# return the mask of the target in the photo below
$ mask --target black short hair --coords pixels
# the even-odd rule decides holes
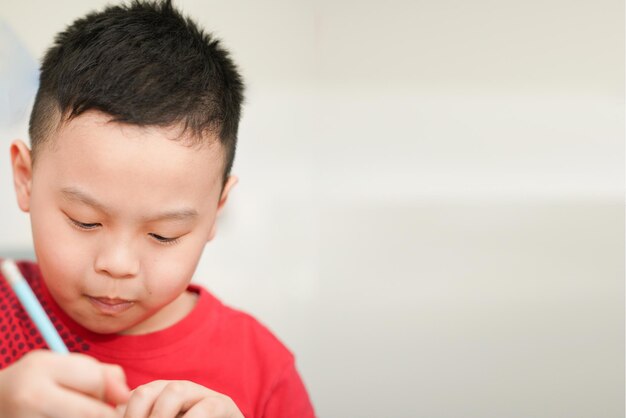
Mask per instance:
[[[53,46],[46,52],[41,65],[40,83],[31,114],[29,128],[34,163],[38,149],[49,137],[60,121],[66,122],[90,109],[99,110],[111,116],[113,121],[143,126],[182,126],[194,145],[203,143],[208,133],[217,135],[224,151],[224,183],[230,173],[235,154],[238,128],[244,96],[244,82],[229,54],[212,35],[203,31],[190,19],[184,16],[172,6],[171,1],[146,1],[134,0],[128,4],[105,7],[104,11],[90,13],[74,22],[56,36]]]

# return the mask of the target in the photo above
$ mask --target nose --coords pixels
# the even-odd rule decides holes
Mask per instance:
[[[132,244],[131,240],[111,240],[104,242],[102,247],[98,253],[95,260],[94,267],[97,273],[104,274],[114,278],[133,278],[138,274],[140,263]]]

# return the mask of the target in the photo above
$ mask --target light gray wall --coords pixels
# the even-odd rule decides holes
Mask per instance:
[[[292,347],[320,417],[615,417],[624,416],[624,7],[622,2],[520,1],[322,1],[218,2],[183,0],[174,2],[221,37],[239,63],[249,86],[235,171],[242,178],[220,223],[217,239],[207,248],[195,277],[226,301],[254,313]],[[104,1],[23,2],[4,3],[0,15],[33,56],[38,59],[57,30]],[[27,218],[16,209],[9,179],[8,145],[11,138],[25,134],[25,120],[3,128],[0,156],[0,251],[29,250],[30,240]],[[4,54],[1,74],[10,74]]]

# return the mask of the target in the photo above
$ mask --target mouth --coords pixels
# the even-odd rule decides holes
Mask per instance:
[[[115,315],[120,314],[128,310],[134,305],[134,301],[116,298],[101,297],[97,297],[87,296],[87,298],[92,305],[101,313],[108,315]]]

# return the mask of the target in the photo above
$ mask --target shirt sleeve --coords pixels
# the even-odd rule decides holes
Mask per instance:
[[[315,418],[314,410],[303,382],[296,369],[294,362],[290,362],[283,372],[281,377],[277,382],[268,399],[262,417],[265,418]]]

